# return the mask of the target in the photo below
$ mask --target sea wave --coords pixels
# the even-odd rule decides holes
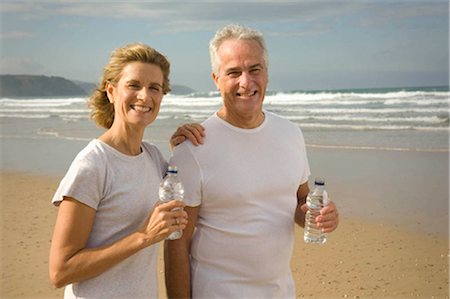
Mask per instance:
[[[359,124],[361,125],[349,124],[337,124],[315,123],[298,123],[301,128],[331,129],[336,130],[340,129],[351,130],[367,131],[380,130],[391,130],[389,131],[397,130],[402,131],[402,130],[425,131],[448,132],[450,132],[450,128],[448,126],[444,127],[423,126],[409,125],[365,125]]]
[[[423,88],[423,90],[409,89],[360,90],[307,92],[303,91],[290,92],[268,91],[265,98],[265,109],[272,111],[285,117],[305,128],[355,130],[435,130],[440,131],[449,129],[449,118],[450,92],[444,88]],[[11,99],[0,99],[0,118],[19,118],[27,119],[58,118],[68,122],[84,121],[89,118],[89,111],[86,103],[88,98],[79,97],[77,98]],[[206,92],[187,95],[168,95],[163,99],[158,120],[171,120],[202,121],[220,108],[222,101],[219,92]]]

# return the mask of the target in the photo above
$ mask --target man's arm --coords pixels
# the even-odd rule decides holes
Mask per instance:
[[[188,215],[188,223],[183,232],[183,236],[177,240],[165,241],[165,249],[164,253],[165,267],[165,275],[167,294],[168,298],[191,298],[190,259],[189,261],[191,239],[197,223],[199,207],[184,207]]]
[[[304,227],[305,221],[305,215],[307,210],[306,205],[306,198],[310,190],[309,189],[308,182],[306,182],[299,186],[299,187],[297,191],[297,200],[298,202],[297,207],[295,213],[295,221],[299,226]]]

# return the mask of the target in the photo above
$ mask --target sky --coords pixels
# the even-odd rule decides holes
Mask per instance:
[[[51,1],[2,1],[0,3],[0,74],[25,74],[59,76],[69,79],[97,83],[113,49],[138,41],[146,43],[166,55],[171,62],[171,83],[189,86],[198,91],[212,91],[216,89],[212,81],[208,47],[208,43],[218,29],[227,24],[235,23],[251,27],[264,33],[269,55],[269,89],[287,91],[302,90],[431,86],[449,85],[449,0],[400,1],[378,0],[330,1],[164,1],[71,1],[67,0]]]

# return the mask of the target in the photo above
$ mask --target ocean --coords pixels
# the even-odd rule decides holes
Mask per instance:
[[[307,147],[320,147],[393,150],[402,151],[449,151],[449,114],[450,96],[449,87],[426,87],[422,88],[402,88],[364,89],[329,91],[294,91],[290,92],[268,91],[265,100],[265,109],[286,117],[300,127],[304,133]],[[101,132],[89,118],[89,112],[86,104],[87,98],[58,98],[0,99],[0,108],[1,138],[27,138],[44,139],[51,138],[89,140],[98,136]],[[166,142],[173,131],[181,124],[189,122],[201,122],[220,108],[221,102],[220,95],[216,92],[202,92],[185,95],[166,95],[163,101],[158,119],[147,131],[145,139],[157,142]]]

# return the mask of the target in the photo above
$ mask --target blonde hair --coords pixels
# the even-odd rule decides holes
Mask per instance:
[[[218,75],[220,64],[217,53],[219,48],[223,42],[230,39],[245,40],[252,40],[257,42],[261,47],[263,51],[263,58],[267,68],[268,64],[268,56],[266,47],[264,39],[262,34],[258,31],[248,27],[244,27],[240,25],[234,24],[230,24],[217,31],[215,35],[211,40],[209,44],[209,48],[212,70],[216,75]]]
[[[171,91],[169,79],[170,69],[170,63],[165,56],[147,45],[139,43],[134,43],[114,50],[108,63],[104,67],[100,85],[91,95],[88,101],[88,105],[90,109],[90,118],[94,120],[96,124],[107,129],[108,129],[112,126],[114,119],[114,107],[108,99],[106,89],[107,83],[117,84],[120,79],[123,70],[126,65],[132,62],[140,62],[153,64],[159,66],[163,74],[163,93],[166,94]]]

